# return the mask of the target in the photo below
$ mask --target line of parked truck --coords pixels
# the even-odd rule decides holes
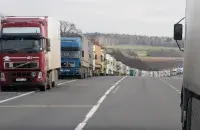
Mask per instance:
[[[11,89],[12,87],[19,86],[38,87],[41,91],[45,91],[46,89],[50,89],[57,86],[59,77],[62,78],[66,76],[74,76],[80,78],[85,78],[94,76],[107,75],[130,75],[130,68],[107,53],[103,47],[96,43],[91,42],[87,37],[79,35],[61,36],[60,33],[60,25],[59,21],[53,19],[47,16],[30,16],[18,16],[7,16],[1,18],[0,53],[0,80],[1,90],[3,91]]]
[[[80,78],[85,78],[95,76],[118,75],[129,75],[130,67],[127,66],[121,62],[117,61],[114,57],[109,54],[107,54],[104,48],[96,42],[91,42],[87,37],[79,35],[71,35],[69,36],[65,36],[61,37],[61,68],[59,72],[59,77],[62,78],[68,76],[74,76]]]
[[[141,76],[156,77],[168,77],[175,76],[183,74],[183,68],[181,67],[177,67],[179,68],[174,68],[166,70],[154,71],[149,71],[139,70],[135,69],[136,73],[135,72],[135,76]]]

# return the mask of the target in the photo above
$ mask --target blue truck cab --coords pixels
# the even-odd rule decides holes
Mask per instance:
[[[82,49],[81,38],[77,37],[61,37],[61,68],[59,73],[59,77],[74,76],[79,76],[81,75],[79,69],[80,71],[81,63],[82,53]]]

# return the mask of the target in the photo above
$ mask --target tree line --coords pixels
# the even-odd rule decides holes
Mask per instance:
[[[139,35],[120,34],[109,34],[94,32],[96,33],[85,33],[84,35],[88,37],[88,38],[99,42],[99,44],[104,45],[143,45],[154,46],[173,47],[177,47],[177,45],[175,41],[174,41],[172,37],[164,37]],[[79,29],[77,29],[76,25],[73,23],[72,23],[65,21],[60,21],[60,23],[61,29],[60,27],[61,36],[64,36],[72,34],[79,34],[83,35],[82,31]],[[183,41],[179,41],[180,46],[183,47],[184,43]]]
[[[96,33],[86,33],[85,35],[89,36],[87,37],[92,37],[98,39],[101,44],[106,45],[142,45],[155,46],[172,47],[177,47],[177,45],[175,41],[174,41],[172,37],[167,37],[149,36],[138,35],[120,34],[110,34],[100,33],[94,32]],[[183,47],[184,43],[183,41],[179,41],[180,46]]]

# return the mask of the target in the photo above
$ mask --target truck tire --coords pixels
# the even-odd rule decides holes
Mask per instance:
[[[53,85],[52,84],[52,72],[50,72],[49,74],[48,72],[47,78],[48,76],[47,81],[47,89],[51,90],[49,89],[51,89]]]
[[[1,92],[9,91],[10,89],[10,87],[8,86],[1,86]]]
[[[41,91],[46,91],[47,89],[47,85],[46,84],[39,87],[40,92]]]
[[[78,77],[79,79],[83,79],[83,74],[81,73]]]
[[[55,70],[55,80],[52,85],[52,87],[57,87],[58,85],[58,72],[59,71]]]
[[[45,84],[39,87],[39,90],[42,91],[46,91],[48,89],[49,85],[48,86],[49,73],[47,75],[47,80]]]

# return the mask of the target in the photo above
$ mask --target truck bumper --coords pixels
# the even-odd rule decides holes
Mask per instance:
[[[45,84],[45,82],[20,82],[18,83],[14,82],[16,83],[11,83],[1,82],[0,85],[3,86],[17,87],[23,87],[32,88],[36,88],[40,86],[44,86]]]
[[[60,77],[65,76],[80,76],[80,73],[75,73],[69,72],[71,73],[67,72],[68,73],[64,72],[61,72],[63,73],[59,73],[59,75]]]
[[[80,76],[81,75],[78,68],[74,68],[72,69],[61,69],[59,73],[59,76]],[[61,70],[62,70],[62,71],[61,72]]]

